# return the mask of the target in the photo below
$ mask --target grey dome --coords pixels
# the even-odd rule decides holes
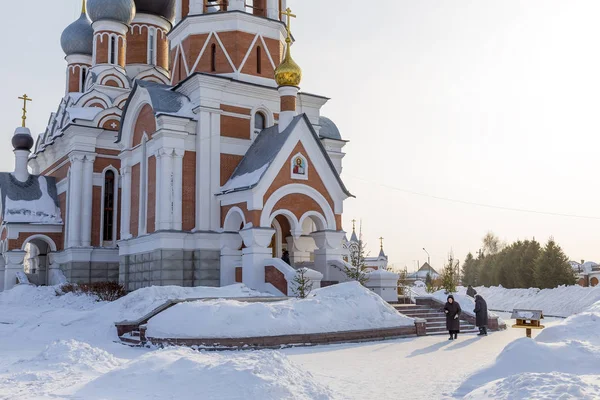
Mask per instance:
[[[61,36],[61,46],[66,55],[80,54],[85,55],[92,55],[93,51],[93,38],[94,32],[90,21],[85,13],[82,13],[79,19],[70,24],[63,32]]]
[[[125,23],[123,24],[128,24],[133,20],[136,10],[134,0],[87,0],[87,6],[88,14],[92,21],[95,22],[101,20],[110,20]]]
[[[160,16],[172,23],[174,22],[176,14],[176,0],[135,0],[136,13],[143,13],[155,15]]]
[[[333,121],[328,118],[324,117],[319,117],[319,124],[321,127],[319,134],[320,137],[338,140],[342,140],[341,134],[340,134],[339,130]]]
[[[29,151],[34,145],[34,141],[32,137],[29,129],[24,127],[20,127],[16,129],[14,134],[12,138],[12,143],[14,150],[25,150]]]

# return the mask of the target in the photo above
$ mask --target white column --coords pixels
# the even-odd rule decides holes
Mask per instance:
[[[177,230],[182,230],[182,218],[183,184],[183,157],[186,150],[180,149],[175,149],[173,155],[173,222],[172,229]]]
[[[173,204],[173,187],[172,183],[173,169],[173,148],[160,148],[161,172],[160,170],[161,178],[161,189],[160,196],[161,218],[159,224],[159,230],[168,230],[172,228]]]
[[[271,19],[279,20],[279,9],[278,0],[267,0],[267,17]]]
[[[2,291],[4,290],[5,282],[5,259],[4,255],[1,255],[0,258],[0,291]]]
[[[291,264],[294,265],[301,262],[310,262],[310,252],[314,247],[314,241],[309,237],[299,237],[297,238],[290,236],[286,238],[288,246],[287,251],[288,249]]]
[[[81,239],[82,243],[80,244],[84,247],[91,247],[91,239],[93,192],[93,166],[96,156],[87,154],[83,163],[82,193],[81,191],[82,199],[82,204]]]
[[[242,251],[242,269],[243,283],[252,289],[260,291],[264,291],[265,283],[265,278],[264,261],[268,259],[272,258],[272,251],[268,248],[275,230],[270,228],[252,228],[239,231],[246,246]]]
[[[69,215],[69,223],[70,227],[69,238],[69,247],[77,247],[81,245],[82,198],[82,180],[84,160],[84,155],[78,154],[70,155],[71,169],[71,174],[70,191],[69,195],[70,199],[69,205],[70,207],[68,211]]]
[[[126,165],[121,168],[120,172],[122,181],[121,196],[121,226],[120,239],[123,240],[131,238],[130,229],[131,205],[131,167]]]
[[[331,277],[332,272],[330,267],[327,266],[327,262],[331,260],[342,260],[343,252],[342,245],[342,241],[346,233],[342,231],[319,231],[309,234],[313,238],[318,249],[314,251],[314,269],[320,272],[324,275],[324,280],[332,280]]]
[[[158,150],[154,153],[155,159],[155,166],[156,164],[155,173],[155,218],[154,231],[156,232],[159,228],[161,217],[161,211],[162,211],[160,203],[160,193],[162,192],[161,187],[161,176],[160,171],[162,170],[161,166],[161,162],[160,151]]]
[[[209,218],[210,208],[210,144],[211,129],[210,118],[211,114],[207,111],[201,111],[198,119],[196,139],[196,217],[195,231],[208,231],[210,228]]]
[[[210,152],[210,189],[208,193],[210,204],[209,213],[207,216],[210,222],[209,226],[210,230],[219,230],[221,222],[220,217],[220,200],[214,195],[220,191],[220,170],[221,166],[220,149],[221,138],[220,134],[221,124],[221,113],[212,113],[211,115]]]
[[[15,170],[13,175],[17,180],[21,182],[25,182],[29,179],[28,164],[28,160],[30,153],[28,150],[14,150],[15,160]]]
[[[6,264],[5,266],[4,285],[4,290],[8,290],[16,286],[17,280],[17,272],[23,272],[23,263],[26,253],[25,251],[11,251],[5,253],[4,256]]]

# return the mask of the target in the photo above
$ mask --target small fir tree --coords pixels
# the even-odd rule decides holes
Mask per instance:
[[[294,284],[293,292],[296,297],[303,299],[309,295],[313,288],[313,284],[311,280],[306,276],[307,268],[301,268],[296,271],[296,274],[293,280]]]
[[[350,280],[354,280],[358,282],[364,286],[368,280],[367,274],[365,272],[366,265],[365,258],[365,246],[361,238],[357,243],[350,248],[350,266],[344,265],[343,271]]]
[[[458,262],[454,259],[453,255],[449,255],[448,262],[444,267],[441,278],[442,282],[442,286],[448,293],[452,293],[456,292],[456,287],[458,266]]]
[[[469,252],[463,264],[462,269],[462,281],[463,285],[470,285],[475,286],[477,283],[477,260],[475,260],[472,254]]]

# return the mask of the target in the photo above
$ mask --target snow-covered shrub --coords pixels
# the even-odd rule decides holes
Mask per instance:
[[[61,285],[59,290],[56,295],[60,295],[68,293],[83,294],[97,297],[98,301],[114,301],[126,295],[126,292],[123,286],[116,282],[105,282],[100,282],[88,284],[75,284],[69,283]]]

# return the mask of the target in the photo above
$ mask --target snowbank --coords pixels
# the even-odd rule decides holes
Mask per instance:
[[[596,376],[577,376],[569,374],[555,373],[528,373],[520,375],[514,375],[508,378],[492,382],[474,391],[464,398],[468,400],[481,400],[485,399],[496,400],[544,400],[548,399],[575,400],[591,400],[598,399],[598,393],[600,393],[600,379]]]
[[[217,300],[181,303],[152,318],[148,323],[147,336],[157,338],[225,338],[271,336],[357,330],[409,326],[414,325],[414,320],[401,315],[380,297],[356,282],[349,282],[315,290],[305,299],[292,299],[270,303],[247,303],[230,300]]]
[[[476,396],[488,395],[492,398],[544,398],[543,394],[558,393],[551,390],[563,387],[573,391],[572,397],[564,398],[578,398],[580,392],[586,395],[587,391],[582,384],[583,380],[576,380],[569,375],[594,375],[588,379],[598,381],[600,377],[600,302],[589,308],[586,312],[571,317],[554,326],[546,328],[535,339],[521,338],[508,345],[497,358],[493,365],[473,375],[457,390],[456,395],[462,396],[480,387],[480,389],[472,393],[472,398],[483,398]],[[526,384],[529,375],[529,384],[532,388],[537,379],[543,386],[539,394],[532,397],[522,396],[521,391]],[[505,397],[494,397],[494,393],[503,392]],[[516,376],[524,373],[528,375]]]
[[[515,308],[528,309],[540,309],[547,315],[553,315],[565,317],[581,312],[600,300],[600,286],[592,287],[583,287],[577,285],[573,286],[562,286],[552,289],[545,289],[541,290],[536,288],[524,289],[507,289],[500,287],[479,287],[475,288],[478,294],[482,295],[488,304],[488,308],[498,310],[511,311]],[[466,288],[460,288],[459,293],[466,293]]]
[[[136,360],[110,372],[91,382],[76,393],[76,398],[124,400],[147,398],[184,400],[189,399],[217,399],[221,400],[248,399],[275,400],[283,399],[298,400],[323,400],[336,398],[332,392],[324,386],[316,382],[312,375],[293,363],[285,356],[278,352],[209,353],[196,351],[186,348],[171,348],[145,354]]]

